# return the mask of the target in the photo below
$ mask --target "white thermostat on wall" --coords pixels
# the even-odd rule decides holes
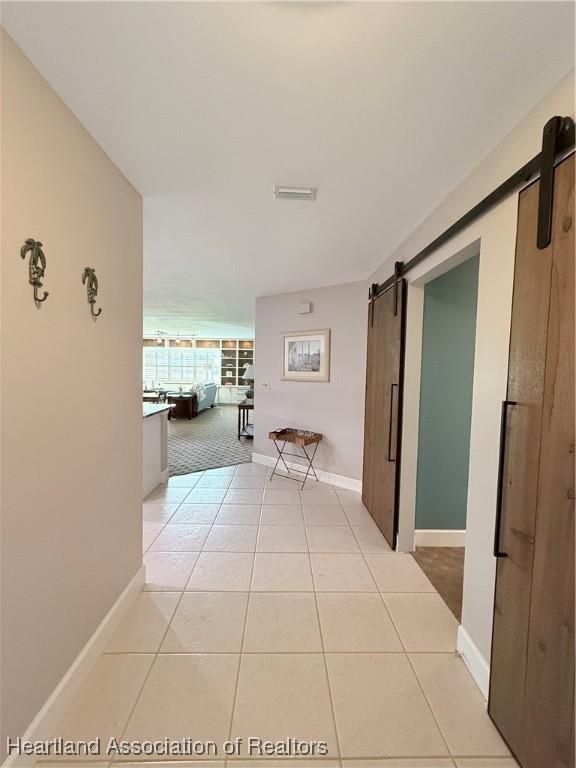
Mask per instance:
[[[301,314],[308,314],[312,312],[312,306],[310,302],[305,302],[298,305],[298,313]]]

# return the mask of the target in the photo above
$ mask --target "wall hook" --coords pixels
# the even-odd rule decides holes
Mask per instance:
[[[23,260],[29,253],[29,284],[33,286],[33,296],[35,304],[39,308],[49,295],[45,290],[41,298],[38,292],[43,285],[42,280],[46,270],[46,258],[42,249],[42,242],[29,238],[22,247],[20,254]]]
[[[102,312],[102,307],[95,311],[94,308],[98,291],[98,280],[96,274],[95,269],[87,266],[82,273],[82,283],[87,285],[87,300],[90,306],[91,316],[95,319],[99,317]]]

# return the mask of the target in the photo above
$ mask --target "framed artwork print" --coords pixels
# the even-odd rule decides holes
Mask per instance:
[[[283,380],[314,382],[328,382],[330,371],[330,329],[321,330],[283,333],[284,350],[283,355]]]

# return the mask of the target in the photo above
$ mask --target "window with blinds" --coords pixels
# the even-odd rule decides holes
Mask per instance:
[[[203,384],[215,382],[218,386],[221,382],[221,351],[217,349],[204,349],[186,348],[182,349],[159,347],[143,347],[143,379],[149,385],[154,386],[164,382],[190,384],[196,383]]]

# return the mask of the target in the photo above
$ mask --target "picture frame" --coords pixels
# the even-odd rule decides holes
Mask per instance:
[[[283,333],[283,363],[282,380],[326,383],[330,381],[330,329],[288,332]]]

